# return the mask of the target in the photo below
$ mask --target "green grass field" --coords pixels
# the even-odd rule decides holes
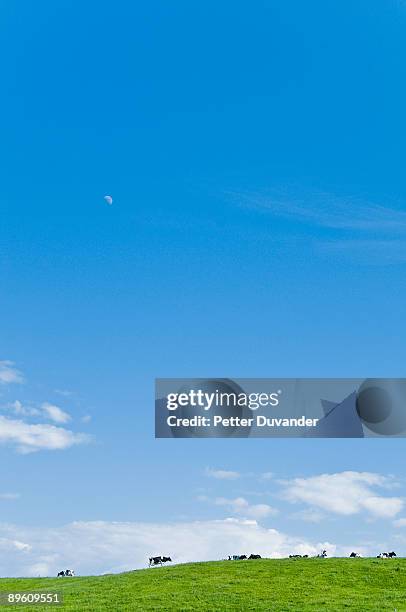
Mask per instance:
[[[88,611],[110,610],[116,612],[131,610],[153,611],[246,610],[300,611],[305,610],[389,610],[406,611],[406,559],[385,560],[373,559],[333,559],[233,561],[198,563],[142,570],[115,575],[108,575],[97,577],[9,579],[0,579],[0,592],[57,590],[63,593],[64,601],[63,606],[0,606],[12,610],[66,610]]]

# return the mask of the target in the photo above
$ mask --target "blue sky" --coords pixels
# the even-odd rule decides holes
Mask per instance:
[[[0,459],[4,467],[0,481],[0,520],[5,553],[0,564],[0,573],[50,574],[73,560],[57,539],[79,521],[88,535],[80,537],[94,553],[78,569],[83,572],[127,569],[140,564],[147,553],[172,554],[176,543],[168,540],[166,551],[159,548],[172,523],[181,521],[177,541],[190,540],[193,521],[202,521],[208,533],[230,517],[239,530],[219,550],[207,542],[194,542],[190,553],[206,558],[229,554],[255,514],[260,528],[287,534],[284,543],[269,541],[268,552],[293,550],[301,537],[310,548],[329,541],[341,553],[354,543],[367,552],[386,545],[406,553],[402,506],[393,501],[391,517],[379,510],[382,496],[402,500],[404,440],[155,440],[153,429],[153,383],[155,377],[404,376],[405,334],[403,321],[406,220],[404,180],[406,7],[401,1],[315,2],[132,3],[114,2],[2,3],[0,47],[2,53],[0,247],[0,359],[9,375],[0,386]],[[354,502],[350,509],[324,507],[313,487],[353,489],[355,498],[379,498],[373,511]],[[122,525],[132,550],[114,550],[99,562],[100,552],[88,544],[95,529],[115,539],[114,524]],[[307,480],[311,503],[290,493],[293,481],[349,472],[354,475],[331,480]],[[53,556],[41,549],[37,534],[48,534]],[[238,472],[237,478],[217,478],[206,469]],[[247,536],[247,548],[263,540],[263,532]],[[107,192],[115,199],[111,207],[102,200]],[[260,503],[273,509],[268,511],[251,510]]]

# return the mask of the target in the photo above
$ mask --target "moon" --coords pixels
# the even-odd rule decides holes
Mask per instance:
[[[112,205],[113,201],[113,199],[110,195],[106,195],[105,197],[104,195],[104,199],[108,205]]]

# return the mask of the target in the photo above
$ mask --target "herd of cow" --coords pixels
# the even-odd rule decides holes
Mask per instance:
[[[157,556],[153,557],[150,557],[148,566],[151,567],[160,565],[161,566],[165,563],[172,562],[171,557],[163,556]],[[228,556],[228,561],[251,560],[261,559],[261,555],[257,554],[251,554],[247,557],[246,555],[236,555]],[[75,571],[68,569],[58,572],[57,577],[71,577],[75,576]],[[377,555],[377,558],[384,559],[396,558],[396,553],[392,551],[390,552],[384,552]],[[288,556],[290,559],[309,558],[309,555],[292,554]],[[327,558],[327,551],[324,549],[315,557],[320,558]],[[361,558],[360,554],[356,552],[352,552],[349,556],[351,558]]]
[[[294,559],[301,558],[309,558],[309,555],[305,554],[306,555],[294,554],[293,555],[289,555],[289,558],[296,558]],[[323,549],[320,554],[316,555],[316,558],[326,558],[327,556],[327,551],[324,549]]]
[[[250,560],[257,559],[261,559],[261,555],[257,554],[252,554],[248,557],[245,555],[238,555],[228,556],[228,560],[243,560],[247,559]]]
[[[246,555],[229,555],[227,560],[230,561],[253,560],[257,559],[261,559],[261,555],[257,554],[251,554],[247,557]],[[173,560],[169,557],[160,556],[149,558],[149,567],[153,566],[162,565],[167,562],[171,562]],[[388,559],[396,557],[396,554],[393,550],[392,552],[384,552],[377,555],[377,558]],[[309,555],[292,554],[288,556],[290,559],[309,558]],[[316,554],[316,558],[327,558],[327,552],[324,548],[317,556]],[[351,558],[361,558],[360,554],[356,552],[352,552],[349,556]]]
[[[376,558],[385,559],[394,558],[397,556],[395,552],[391,551],[392,552],[383,552],[379,554]],[[310,556],[308,555],[303,555],[295,554],[293,555],[289,555],[289,558],[307,558]],[[351,552],[349,556],[351,558],[361,558],[360,554],[356,552]],[[327,557],[327,553],[324,549],[320,554],[315,557],[319,558],[323,558]]]

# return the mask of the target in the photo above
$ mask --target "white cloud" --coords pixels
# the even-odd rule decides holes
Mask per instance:
[[[24,405],[18,400],[17,400],[7,405],[7,409],[12,412],[18,416],[38,416],[42,413],[37,408],[30,406]]]
[[[0,537],[0,551],[4,551],[8,555],[10,555],[14,552],[20,553],[23,552],[28,552],[32,549],[30,545],[20,541],[4,537]]]
[[[247,517],[257,519],[261,519],[271,515],[276,515],[277,510],[266,504],[257,504],[251,505],[244,497],[238,497],[234,499],[229,499],[222,497],[214,499],[214,504],[221,506],[226,506],[232,513]]]
[[[398,528],[405,527],[406,527],[406,518],[401,518],[394,521],[393,520],[393,525]]]
[[[226,470],[217,470],[209,468],[206,468],[205,472],[206,476],[221,480],[235,480],[239,478],[241,476],[239,472]]]
[[[84,415],[81,419],[82,422],[84,423],[88,423],[90,422],[92,418],[91,415]]]
[[[17,450],[22,453],[28,453],[45,449],[50,450],[65,449],[77,444],[85,443],[90,441],[90,436],[82,433],[75,433],[69,430],[49,424],[30,424],[20,420],[0,416],[0,444],[10,444],[16,446]]]
[[[264,480],[269,480],[273,478],[274,477],[274,473],[272,472],[266,472],[261,474],[261,478]]]
[[[96,521],[92,522],[76,522],[57,528],[36,528],[0,524],[0,548],[8,553],[0,556],[0,576],[21,576],[56,575],[57,571],[68,567],[83,575],[125,571],[147,566],[148,557],[158,555],[170,555],[175,563],[224,559],[233,554],[259,554],[264,557],[280,558],[293,554],[315,555],[324,547],[330,555],[340,552],[339,548],[328,542],[312,542],[300,537],[293,537],[273,529],[266,529],[253,520],[234,519],[172,523],[168,524],[156,523],[111,522]]]
[[[44,414],[53,421],[59,424],[65,424],[71,420],[71,416],[60,408],[58,406],[47,403],[42,403],[42,409]]]
[[[389,478],[375,473],[347,471],[333,474],[323,474],[307,478],[297,478],[280,483],[284,486],[283,498],[292,503],[302,502],[316,508],[341,515],[353,515],[359,513],[366,513],[375,518],[392,518],[402,510],[404,503],[400,497],[385,497],[376,493],[373,487],[389,488],[393,481]]]
[[[23,417],[37,417],[39,416],[52,421],[58,424],[65,424],[71,420],[71,415],[56,405],[46,402],[42,403],[41,408],[37,408],[30,405],[24,404],[18,400],[7,404],[6,409],[18,416]]]
[[[14,362],[6,360],[2,360],[4,361],[0,361],[0,384],[23,383],[24,379],[22,373],[15,367]]]

